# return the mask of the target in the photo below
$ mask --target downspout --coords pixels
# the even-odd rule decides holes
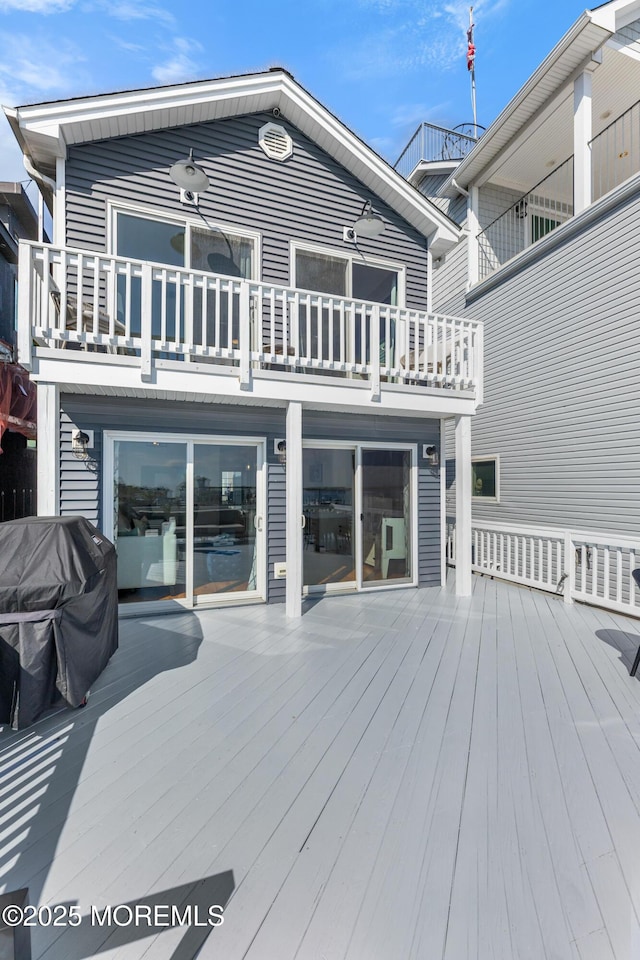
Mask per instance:
[[[23,154],[23,163],[25,168],[30,175],[37,183],[47,185],[55,194],[56,186],[55,181],[38,171],[33,164],[30,159],[26,154]]]
[[[39,242],[44,242],[44,214],[43,210],[44,202],[44,192],[43,187],[49,187],[54,197],[56,190],[56,184],[54,180],[46,176],[38,171],[26,153],[23,153],[23,164],[26,170],[38,186],[39,192],[38,217],[38,238]]]
[[[451,177],[451,183],[454,187],[456,189],[463,195],[467,198],[469,197],[469,192],[461,186],[456,182],[455,178]]]

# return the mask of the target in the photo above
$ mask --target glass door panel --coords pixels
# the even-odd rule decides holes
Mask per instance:
[[[258,588],[258,532],[256,528],[258,449],[255,445],[227,445],[212,443],[194,443],[193,575],[195,600],[216,594],[256,592]]]
[[[411,581],[413,574],[411,563],[412,552],[411,535],[411,454],[409,450],[370,449],[364,448],[361,453],[362,499],[362,586],[390,581]]]
[[[185,443],[117,440],[114,445],[115,476],[114,491],[114,533],[117,555],[119,602],[134,602],[152,600],[181,599],[185,597],[186,477],[187,448]]]
[[[303,452],[303,503],[304,517],[303,582],[305,586],[318,590],[334,584],[355,584],[356,578],[355,560],[354,487],[354,449],[315,449],[305,448]]]

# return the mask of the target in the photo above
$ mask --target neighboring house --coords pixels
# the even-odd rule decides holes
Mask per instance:
[[[82,513],[117,543],[121,598],[131,609],[250,600],[287,603],[288,614],[299,615],[303,593],[439,584],[443,580],[444,481],[439,461],[443,422],[455,422],[459,475],[470,474],[469,423],[481,398],[482,325],[430,313],[430,260],[441,257],[459,241],[459,227],[419,193],[280,68],[265,73],[7,109],[10,123],[53,214],[53,244],[23,244],[20,252],[19,351],[39,386],[38,513]],[[470,498],[463,487],[459,496],[460,536],[470,535]],[[457,592],[471,592],[470,564],[458,565]]]
[[[473,524],[515,524],[594,531],[611,542],[640,536],[640,445],[638,425],[640,341],[640,2],[616,0],[583,13],[478,142],[465,143],[455,160],[422,149],[427,137],[419,131],[400,161],[404,174],[464,227],[465,238],[433,265],[433,308],[485,322],[485,403],[473,424]],[[624,568],[638,567],[631,544]],[[494,558],[494,569],[506,569],[506,559]],[[572,575],[567,554],[563,572]]]
[[[32,419],[35,415],[34,387],[29,382],[28,374],[15,364],[16,330],[16,297],[18,266],[18,244],[21,239],[35,239],[38,234],[38,218],[24,189],[20,183],[0,181],[0,522],[30,515],[35,511],[35,451],[29,447],[28,440],[36,437]]]

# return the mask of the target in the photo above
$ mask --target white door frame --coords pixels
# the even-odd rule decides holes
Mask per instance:
[[[121,430],[105,430],[103,436],[103,465],[102,478],[103,532],[113,543],[117,539],[114,511],[115,447],[117,441],[138,441],[181,443],[186,446],[186,499],[185,510],[186,518],[185,567],[185,598],[153,601],[139,601],[120,605],[120,612],[132,615],[147,612],[175,609],[176,605],[189,609],[249,602],[262,602],[266,601],[267,581],[267,462],[265,437],[186,434],[166,432],[148,432]],[[252,446],[256,447],[256,590],[208,595],[202,600],[194,601],[193,586],[193,559],[194,537],[193,531],[194,495],[194,447],[196,445]]]
[[[303,439],[303,449],[348,449],[355,453],[354,486],[355,551],[354,556],[356,579],[347,584],[303,585],[303,595],[322,593],[339,593],[406,588],[418,585],[418,444],[408,442],[358,441]],[[362,577],[363,560],[362,549],[362,524],[361,517],[363,513],[362,494],[362,453],[364,449],[383,450],[397,450],[408,451],[411,455],[410,478],[410,506],[411,562],[412,578],[398,582],[382,581],[372,581],[370,586],[365,586]]]

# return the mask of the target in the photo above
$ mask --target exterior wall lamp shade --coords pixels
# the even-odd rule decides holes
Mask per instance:
[[[72,451],[75,459],[84,460],[88,459],[88,447],[90,442],[90,438],[88,434],[81,430],[75,429],[72,434]]]
[[[425,446],[424,452],[428,460],[430,466],[439,466],[439,453],[437,447],[433,445]]]
[[[193,151],[191,148],[189,159],[179,161],[172,165],[169,171],[169,175],[177,186],[192,193],[201,193],[207,190],[210,184],[209,180],[204,170],[193,161]]]
[[[373,211],[371,201],[366,201],[360,216],[355,222],[353,228],[357,236],[368,238],[373,238],[379,235],[384,229],[384,222],[381,216]]]

